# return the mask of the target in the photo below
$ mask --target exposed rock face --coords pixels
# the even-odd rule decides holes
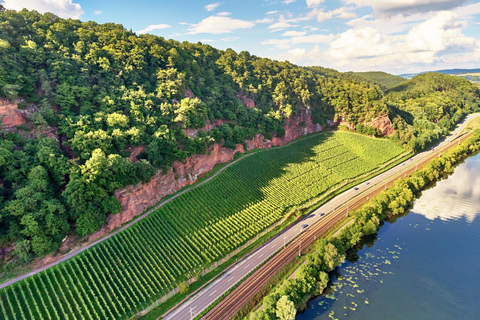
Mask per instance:
[[[133,148],[133,149],[129,157],[132,162],[136,162],[137,160],[137,155],[144,151],[144,146],[140,146]]]
[[[196,137],[199,131],[203,131],[207,132],[211,130],[212,128],[217,127],[222,124],[225,123],[224,121],[220,119],[216,119],[214,123],[212,125],[209,120],[206,121],[206,125],[204,127],[196,129],[190,128],[185,129],[183,130],[186,135],[193,138],[194,137]]]
[[[12,103],[8,100],[0,99],[0,116],[2,121],[5,128],[9,129],[25,123],[26,121],[24,118],[21,110],[18,110],[18,106],[16,103]]]
[[[245,95],[237,95],[237,98],[241,100],[245,106],[245,107],[249,108],[253,108],[255,107],[255,103],[254,99]]]
[[[200,175],[209,171],[218,163],[228,162],[232,160],[236,152],[245,152],[243,145],[239,144],[235,150],[225,148],[215,143],[208,154],[195,155],[186,159],[185,164],[178,161],[174,163],[172,168],[165,173],[159,171],[147,184],[139,184],[115,191],[115,194],[122,204],[122,211],[116,215],[112,215],[108,217],[106,226],[98,232],[102,234],[122,225],[143,212],[148,208],[156,204],[164,197],[177,191],[182,188],[195,182]],[[258,134],[251,140],[246,141],[247,150],[251,150],[259,148],[269,148],[273,146],[283,145],[305,134],[324,130],[321,125],[312,123],[310,110],[306,109],[302,109],[300,115],[290,118],[285,127],[285,136],[281,138],[275,137],[270,140],[265,139],[263,135]],[[216,121],[214,125],[208,124],[212,127],[219,125],[223,122]],[[101,235],[97,233],[92,237],[97,237]],[[208,128],[202,128],[202,130],[208,131]]]
[[[173,166],[165,173],[160,171],[146,184],[139,183],[135,185],[116,191],[115,194],[122,204],[122,211],[118,214],[109,216],[107,220],[106,231],[110,231],[115,228],[130,220],[158,202],[164,197],[177,191],[182,188],[195,182],[199,175],[209,171],[218,163],[226,162],[232,160],[236,151],[243,151],[243,146],[237,150],[227,149],[216,143],[211,149],[209,154],[194,155],[186,159],[185,163],[178,161],[174,162]]]
[[[373,118],[369,121],[365,121],[362,123],[363,125],[377,128],[381,133],[383,136],[387,136],[391,135],[394,131],[393,125],[392,124],[387,114],[376,118]],[[339,125],[342,125],[346,127],[351,130],[355,130],[356,128],[355,124],[346,121],[342,118],[338,119],[340,120]]]
[[[194,98],[194,95],[191,89],[186,89],[184,93],[185,97],[188,98]]]
[[[394,131],[393,125],[392,124],[387,114],[373,119],[371,119],[371,121],[365,123],[365,125],[377,128],[382,134],[383,136],[387,136],[391,135]]]

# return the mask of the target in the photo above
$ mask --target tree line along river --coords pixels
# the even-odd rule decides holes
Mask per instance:
[[[408,319],[415,320],[436,319],[478,319],[480,308],[478,301],[480,278],[478,274],[478,266],[480,262],[480,250],[477,243],[480,238],[480,221],[477,217],[480,208],[480,153],[459,165],[451,176],[436,183],[433,187],[424,191],[408,214],[386,221],[376,236],[365,239],[355,249],[350,251],[345,262],[336,271],[329,287],[323,295],[312,300],[305,311],[297,315],[296,320],[351,319]]]

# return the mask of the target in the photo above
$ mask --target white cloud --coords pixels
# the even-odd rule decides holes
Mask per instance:
[[[266,45],[274,45],[276,48],[281,49],[287,49],[291,46],[290,41],[290,39],[268,39],[261,42],[261,44]]]
[[[316,35],[307,35],[309,36],[302,35],[294,36],[289,39],[267,39],[260,44],[269,45],[273,45],[279,49],[289,49],[292,45],[305,43],[314,44],[325,43],[329,43],[336,38],[333,34],[326,35],[318,34]]]
[[[306,3],[308,7],[315,7],[321,4],[325,0],[306,0]]]
[[[282,15],[281,15],[278,22],[275,23],[267,27],[270,29],[279,29],[281,30],[285,28],[296,27],[299,25],[295,25],[291,24],[291,21],[287,19]]]
[[[264,24],[272,23],[274,21],[273,18],[266,18],[262,19],[259,19],[254,22]]]
[[[150,32],[154,30],[158,30],[170,28],[171,26],[167,24],[159,24],[155,25],[150,25],[146,27],[146,28],[142,30],[136,31],[137,34],[144,34]]]
[[[302,16],[295,18],[290,18],[286,19],[284,15],[280,15],[279,17],[279,21],[269,26],[268,28],[271,29],[281,30],[287,28],[293,27],[297,27],[299,26],[291,23],[297,23],[301,21],[304,21],[309,20],[313,18],[313,15],[309,14],[305,15],[307,16]],[[286,16],[292,16],[290,15],[292,14],[288,15]]]
[[[399,14],[404,16],[416,13],[424,12],[448,10],[458,7],[469,1],[467,0],[343,0],[349,4],[354,4],[358,6],[368,7],[372,7],[376,15],[383,15],[390,16]]]
[[[98,10],[96,10],[95,12],[94,10],[94,15],[97,15],[102,14],[102,11]]]
[[[300,57],[298,50],[294,53],[290,52],[282,57],[294,62],[307,65],[318,64],[318,60],[330,63],[333,67],[350,70],[369,70],[378,69],[392,71],[405,72],[405,66],[411,68],[421,66],[421,70],[433,65],[437,68],[446,67],[456,64],[469,65],[480,62],[480,40],[465,35],[461,32],[466,26],[466,21],[458,21],[456,14],[446,11],[437,13],[431,18],[412,27],[407,33],[390,35],[375,27],[353,28],[336,36],[326,51],[322,51],[319,46],[315,46],[313,50],[304,52]],[[306,41],[300,39],[296,41]]]
[[[213,11],[219,6],[222,4],[219,2],[215,2],[217,3],[212,3],[208,5],[204,6],[204,9],[208,11],[208,12]]]
[[[282,36],[287,36],[291,37],[298,36],[302,36],[306,34],[306,32],[304,31],[287,31],[283,33]]]
[[[353,12],[354,8],[354,7],[349,6],[351,7],[341,7],[334,10],[323,12],[325,11],[314,11],[314,13],[316,13],[318,23],[329,19],[336,18],[348,19],[357,17],[357,15]]]
[[[333,18],[333,12],[331,11],[323,12],[325,11],[319,11],[317,15],[317,20],[318,22],[322,22],[329,19]]]
[[[269,11],[265,13],[268,15],[269,15],[277,13],[279,11],[274,10],[276,11]]]
[[[319,43],[330,43],[333,39],[334,41],[335,37],[333,34],[326,35],[320,34],[316,34],[318,35],[299,36],[291,38],[291,43],[293,44],[308,43],[318,44]]]
[[[252,22],[243,20],[235,19],[229,17],[219,16],[214,15],[204,19],[197,24],[192,25],[187,33],[187,34],[191,34],[208,33],[213,34],[230,33],[235,30],[249,28],[253,27],[255,24]]]
[[[228,37],[220,39],[222,41],[230,42],[235,41],[239,39],[239,37],[231,36],[233,37]]]
[[[79,19],[84,12],[81,7],[80,4],[74,3],[70,0],[25,0],[21,1],[17,0],[4,0],[2,4],[5,8],[19,11],[25,8],[29,10],[35,10],[41,13],[50,12],[55,14],[60,17],[64,18],[68,18]]]
[[[297,0],[283,0],[282,3],[285,4],[289,4],[294,2]]]
[[[231,12],[220,12],[216,14],[219,16],[227,16],[231,15]]]

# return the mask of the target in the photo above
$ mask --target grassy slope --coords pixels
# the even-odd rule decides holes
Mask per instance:
[[[194,269],[198,270],[222,257],[295,208],[321,196],[325,191],[374,169],[401,153],[403,149],[386,140],[380,140],[345,132],[338,132],[321,135],[315,135],[284,147],[257,153],[240,161],[206,184],[179,197],[136,225],[78,256],[47,271],[0,291],[1,304],[0,313],[7,319],[11,318],[11,308],[16,314],[21,308],[25,312],[55,318],[51,310],[62,310],[77,317],[126,318],[173,288],[182,280],[191,276]],[[41,290],[47,282],[53,282]]]

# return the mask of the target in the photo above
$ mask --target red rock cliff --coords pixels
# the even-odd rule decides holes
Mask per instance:
[[[382,134],[383,136],[387,136],[391,135],[394,131],[393,125],[392,124],[387,114],[376,118],[371,119],[369,122],[365,122],[365,125],[377,128]]]
[[[115,194],[122,204],[122,211],[116,215],[112,215],[107,218],[107,223],[100,233],[108,232],[130,220],[158,202],[164,197],[177,191],[182,188],[195,182],[199,176],[211,170],[216,164],[231,161],[237,151],[244,152],[243,145],[237,145],[236,150],[224,148],[219,144],[214,144],[209,153],[191,156],[183,163],[178,161],[173,164],[172,168],[165,173],[159,172],[152,178],[150,182],[143,184],[141,183],[116,191]],[[306,109],[302,109],[301,114],[290,118],[285,126],[285,136],[281,138],[274,137],[270,140],[265,139],[262,135],[258,134],[251,140],[246,141],[247,149],[251,150],[259,148],[268,148],[275,146],[283,145],[299,137],[308,133],[317,132],[323,129],[321,125],[312,123],[311,118],[310,110]],[[93,235],[98,238],[99,234]]]
[[[17,104],[4,99],[0,99],[0,117],[5,128],[12,128],[25,123],[26,122],[21,112],[18,108]]]

